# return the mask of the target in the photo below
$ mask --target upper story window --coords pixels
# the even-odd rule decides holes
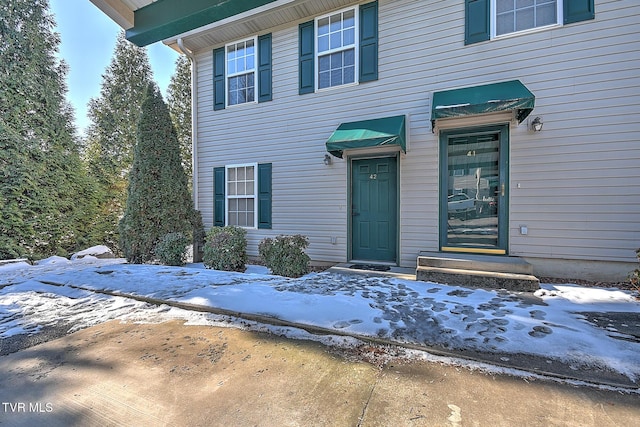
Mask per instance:
[[[231,106],[245,103],[255,102],[256,86],[256,39],[250,39],[226,45],[227,105]]]
[[[483,42],[494,38],[527,31],[539,28],[561,26],[595,19],[595,9],[594,0],[465,0],[465,45]]]
[[[299,94],[307,94],[328,88],[378,80],[378,1],[372,2],[337,11],[318,17],[313,20],[299,24],[298,44],[299,62],[298,74]]]
[[[555,25],[560,22],[559,17],[562,12],[561,6],[562,0],[494,0],[495,22],[495,35],[498,36],[532,29],[551,25]]]
[[[357,25],[355,9],[348,9],[326,16],[316,18],[317,74],[317,88],[320,89],[347,84],[354,83],[356,76],[356,43]]]
[[[272,37],[269,33],[235,42],[213,50],[213,90],[214,110],[222,110],[229,106],[250,103],[272,101]]]

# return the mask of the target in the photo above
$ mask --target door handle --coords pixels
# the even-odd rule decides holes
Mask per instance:
[[[501,185],[501,196],[504,197],[505,195],[505,185],[503,182]]]

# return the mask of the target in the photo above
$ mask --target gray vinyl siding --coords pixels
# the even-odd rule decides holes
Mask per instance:
[[[430,131],[431,94],[435,91],[515,79],[521,80],[536,96],[536,106],[530,118],[541,116],[544,121],[543,132],[530,133],[525,123],[510,128],[510,161],[509,254],[527,257],[634,261],[634,251],[640,244],[640,119],[640,3],[634,0],[596,1],[596,20],[464,46],[464,1],[380,0],[379,5],[379,81],[298,96],[298,22],[273,30],[273,101],[213,111],[212,86],[212,48],[197,53],[198,122],[198,205],[207,228],[213,223],[213,168],[230,164],[273,163],[273,229],[248,231],[250,255],[257,255],[257,243],[265,236],[299,233],[310,237],[309,253],[314,260],[337,262],[348,260],[348,172],[346,160],[334,158],[332,166],[324,166],[325,141],[340,123],[403,114],[408,114],[409,150],[400,160],[400,265],[414,266],[420,250],[438,250],[438,137]],[[529,232],[525,237],[519,234],[519,225],[527,225]]]

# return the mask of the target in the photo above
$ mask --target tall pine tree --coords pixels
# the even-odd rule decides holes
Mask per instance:
[[[102,77],[100,96],[90,100],[88,114],[91,122],[87,130],[87,140],[86,155],[90,172],[99,182],[100,211],[93,224],[93,239],[103,242],[117,251],[119,239],[117,234],[119,217],[123,214],[129,172],[132,165],[134,148],[136,141],[136,130],[146,89],[153,79],[146,49],[138,47],[126,40],[124,32],[120,32],[110,64]]]
[[[65,99],[67,66],[56,59],[60,38],[54,31],[55,25],[47,0],[5,0],[0,3],[0,174],[3,183],[0,189],[0,258],[23,256],[38,258],[54,254],[65,255],[83,243],[87,216],[91,215],[95,191],[80,159],[80,149],[73,126],[73,112]]]
[[[191,237],[196,221],[196,216],[187,183],[187,179],[181,163],[180,150],[176,132],[171,120],[167,106],[155,84],[150,84],[141,111],[133,162],[129,182],[125,212],[119,224],[121,242],[121,246],[128,261],[134,263],[148,262],[155,259],[155,246],[167,233],[180,232]]]
[[[172,121],[176,130],[181,152],[182,164],[190,183],[192,176],[192,114],[191,73],[191,65],[189,59],[183,55],[176,60],[176,65],[175,72],[172,76],[167,91],[167,101]]]

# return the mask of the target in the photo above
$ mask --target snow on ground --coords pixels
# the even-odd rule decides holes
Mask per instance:
[[[92,291],[104,291],[248,313],[324,328],[337,333],[383,338],[394,342],[496,353],[527,354],[556,359],[574,365],[576,369],[607,368],[625,375],[634,381],[640,378],[640,344],[636,338],[614,330],[597,327],[588,321],[587,312],[619,312],[640,313],[640,304],[630,292],[617,289],[591,288],[568,284],[559,285],[543,284],[535,294],[528,294],[465,288],[386,277],[324,272],[293,279],[272,275],[263,267],[251,266],[244,274],[203,269],[201,264],[182,267],[126,264],[123,259],[99,259],[89,256],[80,259],[50,258],[32,266],[24,262],[0,266],[0,339],[17,334],[34,333],[42,327],[65,321],[77,329],[113,319],[148,321],[182,317],[192,322],[225,322],[224,317],[176,309],[165,305],[156,306],[129,298],[106,295]]]

